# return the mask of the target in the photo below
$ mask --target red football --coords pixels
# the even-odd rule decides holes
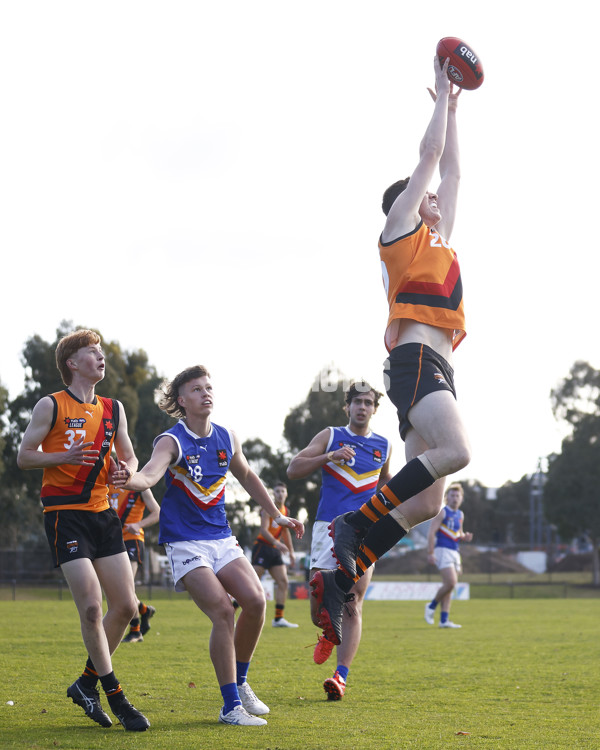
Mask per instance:
[[[480,59],[473,49],[463,41],[455,37],[445,37],[438,42],[436,52],[442,65],[447,57],[449,58],[448,77],[458,87],[469,90],[477,89],[483,83],[484,77],[483,69]]]

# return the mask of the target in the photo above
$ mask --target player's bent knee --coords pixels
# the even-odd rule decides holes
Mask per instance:
[[[255,595],[251,596],[245,597],[243,601],[238,601],[243,611],[247,614],[254,617],[263,617],[266,610],[266,599],[262,590],[256,592]]]
[[[451,454],[448,458],[448,462],[445,468],[444,474],[447,475],[453,474],[465,468],[471,462],[471,451],[468,445],[454,445]]]
[[[471,450],[469,446],[464,446],[462,450],[459,453],[457,457],[457,461],[461,467],[457,470],[463,469],[470,463],[472,455]]]
[[[135,617],[138,613],[137,603],[133,600],[131,601],[124,602],[117,604],[112,604],[109,608],[118,618],[128,622]]]

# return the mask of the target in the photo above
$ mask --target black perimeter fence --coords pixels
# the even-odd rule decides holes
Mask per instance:
[[[565,555],[542,573],[532,572],[518,563],[518,549],[484,549],[465,546],[463,550],[463,573],[460,578],[461,583],[470,583],[470,598],[600,598],[600,586],[594,585],[591,567],[591,555]],[[31,549],[0,549],[0,600],[35,599],[70,599],[71,595],[60,569],[54,567],[47,547]],[[399,554],[389,554],[376,564],[374,580],[429,582],[439,582],[439,575],[436,569],[427,563],[427,550],[421,549]],[[170,572],[161,545],[147,545],[145,564],[139,568],[136,583],[138,595],[146,600],[170,598],[174,595]],[[290,598],[295,598],[296,590],[308,578],[306,566],[299,560],[296,567],[289,569]],[[297,598],[305,598],[305,593]]]

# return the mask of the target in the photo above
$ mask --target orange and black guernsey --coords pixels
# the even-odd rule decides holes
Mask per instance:
[[[94,442],[91,448],[100,451],[94,466],[84,466],[64,464],[44,469],[42,484],[41,497],[45,512],[52,510],[80,510],[99,512],[109,508],[108,495],[108,477],[111,453],[119,422],[119,408],[116,400],[95,396],[93,404],[83,403],[67,390],[49,394],[54,406],[51,429],[42,443],[42,451],[49,453],[67,451],[72,444],[83,438],[85,442]]]
[[[276,540],[279,540],[284,530],[284,528],[275,523],[273,518],[269,518],[268,531]],[[267,538],[261,533],[259,533],[256,539],[257,542],[260,542],[269,546],[274,547],[273,543],[267,540]],[[288,511],[286,506],[279,508],[281,516],[288,516]]]
[[[389,352],[397,344],[390,335],[392,320],[407,318],[439,328],[452,330],[452,348],[455,349],[465,336],[465,321],[461,275],[456,253],[447,241],[433,228],[429,228],[421,221],[414,231],[391,242],[379,242],[383,279],[389,306],[385,343]]]
[[[109,502],[119,517],[123,528],[128,524],[135,524],[143,519],[146,507],[140,492],[114,487],[114,485],[109,485],[108,490]],[[143,527],[136,534],[129,531],[123,531],[123,538],[125,541],[134,540],[144,541],[145,536]]]

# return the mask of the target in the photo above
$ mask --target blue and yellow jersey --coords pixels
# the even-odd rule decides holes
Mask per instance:
[[[357,509],[375,493],[381,470],[388,458],[390,447],[387,439],[373,432],[366,436],[355,435],[346,427],[329,427],[330,435],[327,448],[327,452],[336,450],[346,445],[352,447],[356,454],[351,461],[340,464],[329,462],[322,467],[322,480],[319,505],[317,511],[316,520],[329,522],[338,515]]]
[[[197,436],[189,429],[184,421],[180,420],[175,426],[158,436],[153,444],[168,434],[178,446],[178,458],[168,469],[165,475],[166,491],[162,502],[159,526],[159,543],[179,541],[220,539],[232,536],[224,507],[226,477],[234,450],[233,438],[229,430],[212,423],[210,434],[206,437]]]
[[[449,549],[458,550],[459,546],[461,523],[464,517],[463,512],[459,509],[455,511],[446,506],[444,508],[444,517],[439,530],[437,531],[435,545],[437,547],[444,547]]]

